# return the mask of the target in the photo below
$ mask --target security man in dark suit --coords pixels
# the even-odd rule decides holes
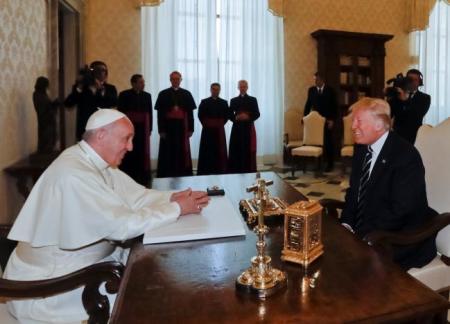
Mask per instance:
[[[422,125],[424,117],[428,111],[430,106],[431,98],[429,95],[418,90],[418,87],[423,85],[423,77],[421,72],[416,69],[412,69],[407,72],[408,83],[406,91],[400,88],[397,88],[398,96],[389,100],[392,115],[390,116],[394,118],[393,130],[398,134],[409,142],[414,144],[419,127]]]
[[[314,73],[315,82],[315,86],[310,87],[308,90],[308,94],[304,109],[304,116],[308,115],[311,110],[315,110],[322,116],[326,118],[324,133],[324,150],[327,160],[327,166],[325,171],[331,171],[333,167],[334,158],[333,129],[335,120],[337,116],[337,108],[338,106],[335,91],[330,86],[326,85],[323,78],[319,73]]]
[[[99,108],[112,108],[117,106],[117,99],[118,101],[117,91],[115,86],[107,82],[108,74],[108,69],[106,63],[99,61],[95,61],[90,64],[89,69],[81,70],[72,89],[72,91],[65,100],[63,104],[67,107],[72,107],[77,105],[76,136],[77,140],[81,140],[83,133],[84,133],[87,121],[92,114]]]
[[[390,132],[390,108],[387,102],[381,99],[363,98],[350,107],[352,114],[352,128],[355,146],[350,183],[345,199],[345,205],[341,219],[342,224],[361,238],[374,230],[396,231],[412,230],[419,227],[430,218],[437,214],[428,205],[426,194],[425,171],[421,158],[416,148],[394,132]],[[394,261],[398,263],[404,269],[423,266],[430,262],[436,255],[435,239],[432,237],[411,247],[396,247],[393,252]]]

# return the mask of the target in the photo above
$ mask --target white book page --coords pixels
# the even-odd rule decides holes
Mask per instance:
[[[241,216],[226,196],[213,196],[210,201],[207,207],[204,208],[200,214],[187,215],[179,217],[175,223],[155,229],[149,231],[145,233],[143,243],[148,244],[174,242],[225,237],[245,235],[245,224]]]

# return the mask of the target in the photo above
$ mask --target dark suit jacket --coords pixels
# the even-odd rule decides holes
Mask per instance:
[[[428,205],[426,194],[425,177],[425,170],[420,156],[416,148],[393,132],[390,132],[373,168],[370,177],[366,193],[366,203],[363,213],[363,222],[359,229],[355,229],[357,202],[357,198],[361,172],[364,157],[367,151],[367,145],[355,145],[350,184],[345,197],[345,207],[342,214],[341,221],[353,227],[356,235],[362,238],[370,232],[375,230],[398,231],[415,229],[436,214]],[[413,267],[420,267],[426,264],[436,256],[435,238],[433,237],[412,247],[395,247],[394,252],[394,260],[406,269]]]
[[[428,111],[430,106],[431,98],[429,95],[419,91],[418,90],[411,99],[404,101],[395,98],[389,102],[391,107],[391,116],[394,117],[394,123],[393,127],[396,132],[410,143],[414,144],[419,127],[422,125],[424,117]]]
[[[77,111],[76,136],[78,140],[80,140],[85,130],[86,123],[91,115],[99,108],[112,108],[117,106],[117,91],[115,86],[107,83],[104,83],[104,92],[93,93],[88,87],[84,87],[81,92],[77,92],[76,85],[73,86],[71,94],[65,99],[64,104],[69,107],[77,105]]]
[[[305,104],[304,111],[304,116],[308,115],[311,110],[316,110],[320,115],[324,117],[328,120],[332,120],[336,119],[337,115],[337,102],[336,95],[333,89],[329,86],[325,84],[323,90],[322,94],[319,94],[316,86],[310,87],[308,90],[308,95],[307,100]]]

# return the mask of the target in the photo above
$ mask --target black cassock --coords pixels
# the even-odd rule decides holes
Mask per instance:
[[[198,117],[203,126],[201,136],[197,175],[218,174],[222,174],[227,172],[227,150],[224,126],[231,116],[227,101],[220,98],[215,98],[210,97],[202,100],[199,106]]]
[[[157,110],[158,124],[158,131],[160,135],[164,132],[165,136],[160,138],[157,173],[157,177],[172,177],[192,175],[192,164],[189,137],[189,133],[193,133],[194,129],[193,110],[196,109],[196,105],[190,92],[181,88],[176,89],[168,88],[159,93],[155,106],[155,110]]]
[[[71,107],[77,104],[76,138],[80,141],[85,129],[89,117],[99,108],[112,108],[117,106],[117,91],[114,85],[104,83],[102,90],[92,90],[86,86],[79,92],[75,84],[70,95],[64,101],[65,106]]]
[[[133,178],[137,182],[143,185],[148,186],[151,178],[150,159],[150,136],[152,129],[152,99],[150,94],[144,91],[138,92],[132,89],[121,91],[118,101],[118,110],[125,113],[132,122],[134,126],[133,150],[127,153],[119,168]]]
[[[254,125],[254,121],[259,118],[260,114],[257,101],[255,97],[252,97],[247,95],[232,98],[230,102],[230,109],[232,113],[231,120],[233,121],[233,125],[230,137],[228,173],[237,173],[256,172],[256,133]],[[245,111],[251,119],[247,121],[237,121],[235,116]]]

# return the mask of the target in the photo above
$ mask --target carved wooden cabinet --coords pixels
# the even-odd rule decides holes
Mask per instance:
[[[394,37],[391,35],[362,33],[328,30],[321,29],[316,31],[311,34],[317,41],[318,51],[318,65],[317,70],[322,75],[328,84],[334,88],[338,96],[339,110],[339,117],[346,113],[349,106],[361,97],[365,96],[378,97],[382,98],[385,81],[385,67],[384,62],[386,53],[385,48],[385,43]]]

